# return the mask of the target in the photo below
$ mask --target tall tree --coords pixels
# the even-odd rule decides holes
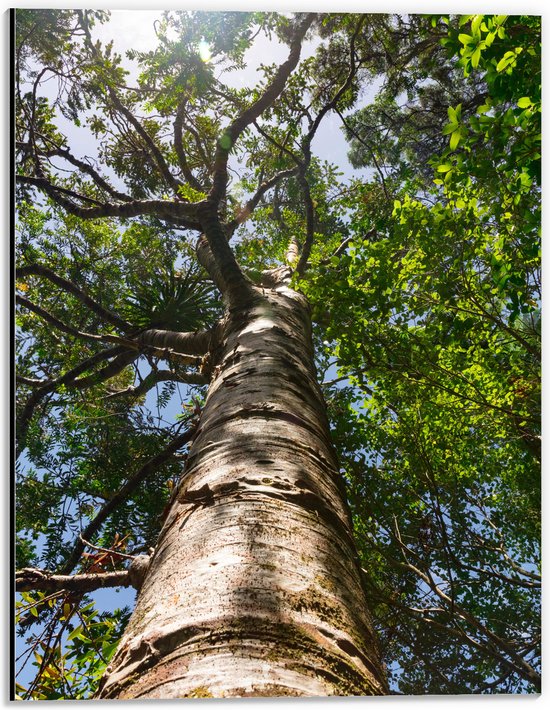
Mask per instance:
[[[18,449],[47,472],[27,474],[21,482],[22,523],[32,527],[32,489],[51,490],[60,517],[46,554],[61,574],[25,568],[18,575],[19,588],[64,593],[52,616],[59,622],[58,641],[78,607],[78,596],[97,584],[128,582],[140,589],[136,607],[115,654],[102,677],[98,697],[192,697],[196,696],[380,694],[387,688],[368,609],[342,483],[314,367],[309,308],[304,297],[290,287],[291,275],[304,273],[314,236],[315,218],[309,182],[312,142],[322,117],[352,89],[361,62],[353,49],[363,18],[340,19],[334,28],[351,46],[336,53],[345,75],[323,79],[306,131],[299,130],[304,111],[299,85],[307,75],[297,69],[305,33],[324,22],[312,14],[295,17],[188,13],[169,13],[158,30],[159,48],[148,55],[134,53],[144,69],[130,88],[119,57],[93,39],[93,12],[50,13],[53,40],[42,47],[36,14],[22,12],[18,44],[17,142],[21,196],[21,225],[18,305],[30,339],[22,338],[18,377],[25,393],[18,416]],[[304,204],[297,225],[304,236],[301,249],[292,238],[285,260],[256,274],[244,272],[230,245],[232,235],[268,191],[290,176],[295,177]],[[162,381],[208,384],[204,401],[173,431],[144,430],[130,402]],[[289,50],[285,62],[265,69],[265,82],[250,92],[233,91],[217,80],[213,67],[240,63],[253,31],[272,31]],[[133,554],[152,540],[134,524],[133,500],[145,508],[140,483],[152,489],[160,474],[175,476],[168,462],[187,443],[188,455],[162,514],[163,524],[150,556]],[[243,205],[231,193],[228,159],[253,128],[278,147],[261,158],[262,146],[246,150],[259,184]],[[78,139],[62,134],[56,109],[74,126],[86,124],[98,140],[96,159],[83,157]],[[61,673],[50,630],[39,661],[40,690]],[[65,465],[71,491],[68,499],[52,469],[58,461]],[[101,572],[108,563],[133,558],[127,574]],[[115,542],[98,547],[95,537],[105,522]],[[93,563],[69,581],[65,577],[82,563],[85,546],[97,550],[83,558]],[[43,83],[53,76],[59,86],[53,102],[42,92]],[[58,525],[79,533],[68,550]],[[282,141],[275,103],[289,129]],[[32,193],[37,189],[47,198],[37,212]],[[121,539],[133,541],[132,553],[122,552]],[[60,232],[53,245],[44,235],[50,229]],[[199,235],[193,250],[188,246],[193,233]],[[47,536],[51,538],[53,520],[47,520]]]
[[[254,695],[359,695],[387,693],[386,662],[393,692],[520,692],[538,687],[538,380],[538,135],[540,50],[537,18],[270,14],[168,12],[155,25],[156,49],[128,52],[124,60],[95,37],[106,14],[82,11],[18,11],[16,36],[18,189],[17,291],[18,357],[18,567],[20,621],[37,673],[21,697],[210,697]],[[326,116],[337,116],[352,147],[352,163],[372,167],[373,178],[347,183],[313,151]],[[269,37],[287,56],[279,64],[260,66],[263,77],[254,88],[235,88],[231,71],[244,68],[257,39]],[[135,610],[96,611],[91,590],[119,585],[138,589]],[[382,82],[372,105],[362,108],[364,87]],[[319,387],[316,370],[333,379]]]

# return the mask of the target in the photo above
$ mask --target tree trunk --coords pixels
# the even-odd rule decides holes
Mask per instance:
[[[273,289],[254,288],[249,304],[227,315],[222,343],[212,358],[212,381],[181,482],[170,508],[128,627],[99,690],[100,698],[147,698],[368,695],[388,692],[368,611],[336,457],[331,442],[323,397],[315,377],[309,308],[304,297],[284,286]]]

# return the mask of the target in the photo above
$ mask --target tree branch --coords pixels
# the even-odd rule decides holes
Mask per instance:
[[[127,107],[123,103],[111,84],[107,81],[105,86],[111,100],[116,110],[127,119],[144,142],[165,181],[173,190],[176,195],[178,195],[178,188],[183,184],[171,172],[160,150],[152,138],[139,121]],[[87,19],[83,11],[76,10],[81,26],[85,33],[87,43],[92,54],[97,61],[104,64],[104,61],[92,39],[89,28]]]
[[[37,177],[17,174],[15,180],[19,183],[32,185],[41,188],[55,200],[60,203],[64,201],[61,195],[64,194],[79,200],[99,206],[103,206],[103,203],[93,198],[90,198],[74,191],[52,183],[45,176]],[[71,202],[67,200],[66,202]]]
[[[281,171],[267,181],[262,182],[254,195],[246,203],[240,210],[234,219],[229,222],[227,226],[229,234],[232,235],[238,226],[246,221],[250,216],[265,193],[273,187],[277,185],[282,179],[296,174],[298,168],[292,168]]]
[[[30,275],[42,276],[66,291],[74,295],[83,303],[101,318],[107,322],[119,328],[124,332],[135,330],[133,326],[116,314],[105,308],[92,298],[86,294],[83,290],[71,281],[65,278],[60,276],[48,267],[40,264],[30,264],[32,265],[23,266],[16,269],[16,278],[23,278]]]
[[[294,32],[290,45],[290,52],[286,61],[280,65],[273,79],[261,96],[238,116],[234,120],[224,132],[217,145],[214,166],[213,185],[208,197],[209,201],[217,206],[224,197],[227,183],[227,164],[229,153],[242,132],[260,116],[274,102],[284,89],[288,78],[299,61],[302,41],[315,17],[315,13],[308,13]]]
[[[136,351],[127,351],[123,352],[117,356],[108,364],[103,368],[94,373],[84,377],[75,379],[71,382],[65,383],[69,387],[78,389],[82,389],[99,384],[111,378],[120,372],[137,358],[140,352]]]
[[[182,97],[178,105],[173,127],[174,129],[174,147],[182,173],[189,184],[192,188],[199,191],[203,191],[203,187],[198,180],[192,173],[187,161],[182,138],[184,122],[186,97]]]
[[[150,329],[143,332],[138,336],[138,342],[142,345],[152,346],[158,348],[169,348],[182,354],[203,355],[207,353],[212,347],[213,342],[220,336],[221,328],[217,325],[210,329],[202,331],[190,332],[179,332],[154,329]]]
[[[195,426],[176,437],[163,449],[144,463],[108,501],[102,506],[93,519],[79,535],[89,541],[101,527],[105,521],[116,508],[129,497],[132,492],[151,474],[155,473],[161,465],[171,458],[176,451],[191,440],[195,431]],[[63,574],[70,574],[78,562],[84,549],[84,543],[79,539],[75,544],[67,560],[59,572]]]
[[[17,442],[16,457],[20,455],[25,445],[26,436],[30,422],[36,407],[42,399],[62,385],[66,385],[70,386],[79,375],[92,367],[99,362],[109,358],[114,357],[127,352],[127,349],[122,346],[116,346],[95,354],[87,358],[75,367],[69,370],[62,375],[54,379],[46,381],[31,394],[17,420],[16,432]],[[135,359],[138,353],[131,353]]]
[[[300,276],[302,276],[307,267],[309,257],[314,239],[315,212],[308,181],[306,175],[306,164],[300,166],[298,174],[298,181],[302,191],[304,202],[306,217],[306,237],[302,246],[300,257],[295,268],[296,273]]]
[[[114,188],[87,162],[79,159],[70,152],[70,150],[57,145],[47,136],[39,134],[43,141],[50,143],[53,147],[48,150],[39,150],[38,154],[45,157],[60,156],[83,172],[87,174],[91,177],[98,187],[106,192],[115,199],[122,201],[131,201],[133,198],[126,194],[118,191]],[[18,148],[26,149],[32,151],[32,144],[19,141],[15,143]],[[89,199],[79,194],[68,191],[67,192],[80,199],[84,200]],[[26,177],[22,176],[23,180],[30,183],[36,179]],[[95,201],[98,205],[103,203]]]
[[[476,617],[465,609],[457,604],[455,600],[447,595],[435,581],[429,571],[424,572],[410,562],[407,557],[407,553],[416,555],[402,540],[396,523],[394,538],[400,546],[406,563],[405,567],[419,577],[450,609],[455,614],[468,623],[486,638],[489,644],[500,652],[499,657],[508,664],[512,663],[517,673],[522,677],[535,685],[535,687],[540,688],[540,677],[533,667],[524,660],[512,647],[506,640],[494,633]]]
[[[134,200],[126,202],[100,203],[96,200],[84,197],[53,184],[42,175],[38,179],[26,176],[16,176],[16,180],[34,184],[42,189],[58,204],[71,214],[84,219],[92,219],[110,217],[129,218],[144,215],[153,215],[157,217],[177,222],[188,229],[200,230],[200,224],[197,220],[197,203],[184,203],[179,201],[157,200]],[[68,193],[75,197],[93,203],[97,206],[89,207],[81,207],[71,200],[63,197],[60,193]]]
[[[349,124],[341,112],[336,107],[335,110],[343,125],[350,135],[368,150],[372,158],[380,178],[384,194],[387,200],[391,199],[386,185],[385,178],[372,147],[363,139],[360,136]]]
[[[136,397],[145,394],[157,384],[164,381],[173,381],[188,384],[202,385],[208,383],[208,379],[200,373],[195,373],[189,372],[179,373],[169,370],[153,370],[136,386],[131,386],[123,390],[115,391],[107,395],[104,399],[112,399],[127,396]]]
[[[47,592],[55,592],[63,590],[70,592],[87,593],[101,588],[116,587],[127,587],[132,586],[129,576],[128,570],[70,575],[57,575],[50,572],[34,568],[24,568],[16,571],[15,579],[16,583],[16,591],[20,592],[37,590]]]
[[[35,304],[28,299],[20,295],[16,295],[16,303],[37,314],[44,320],[59,330],[80,339],[85,340],[99,342],[105,342],[122,345],[132,348],[138,348],[138,344],[133,341],[110,334],[98,335],[80,331],[64,323],[59,319],[41,307]]]
[[[302,247],[300,258],[296,267],[296,273],[301,276],[305,272],[314,239],[314,219],[315,215],[314,206],[307,178],[307,172],[311,159],[311,143],[323,118],[330,110],[335,109],[341,97],[350,88],[357,73],[358,68],[355,62],[355,43],[367,16],[363,16],[359,21],[350,41],[350,67],[346,78],[329,102],[324,105],[317,115],[302,143],[302,149],[304,156],[304,160],[300,167],[298,174],[298,179],[304,198],[306,217],[306,237]]]
[[[73,156],[68,149],[64,149],[56,146],[54,154],[58,155],[63,158],[82,171],[90,176],[96,184],[99,187],[109,194],[113,198],[120,201],[127,202],[132,201],[132,197],[124,193],[118,191],[114,188],[90,165],[88,163]]]
[[[249,297],[251,283],[243,273],[228,242],[227,234],[219,218],[216,205],[205,200],[199,207],[198,215],[203,229],[204,240],[200,237],[197,244],[197,257],[199,261],[207,270],[229,307],[236,303],[241,303]]]

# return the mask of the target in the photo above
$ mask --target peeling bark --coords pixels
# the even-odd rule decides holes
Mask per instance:
[[[139,594],[136,608],[98,693],[99,698],[149,698],[368,695],[388,692],[368,611],[336,457],[331,442],[323,398],[315,376],[308,306],[303,296],[282,285],[270,290],[252,287],[248,306],[228,313],[217,356],[214,360],[208,395],[182,477]]]

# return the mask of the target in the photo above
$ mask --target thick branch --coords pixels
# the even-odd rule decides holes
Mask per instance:
[[[301,166],[298,175],[298,181],[301,188],[304,201],[306,218],[306,237],[301,251],[300,258],[296,267],[296,272],[301,276],[306,269],[314,238],[315,210],[304,166]]]
[[[200,230],[200,225],[197,220],[197,205],[183,202],[173,202],[166,200],[134,200],[126,202],[100,203],[62,188],[53,184],[43,176],[36,178],[32,178],[25,176],[17,176],[17,181],[31,182],[42,189],[58,204],[71,214],[84,219],[92,219],[109,217],[128,218],[144,215],[151,215],[172,221],[177,220],[179,224],[189,229]],[[63,197],[61,193],[68,193],[79,199],[95,203],[95,207],[82,207],[71,200]]]
[[[229,152],[242,132],[251,124],[273,103],[283,90],[290,74],[299,61],[302,40],[316,15],[309,13],[295,31],[288,59],[278,69],[272,81],[259,99],[235,118],[218,142],[215,155],[212,187],[206,201],[197,205],[197,215],[210,248],[215,265],[208,270],[229,306],[248,297],[250,283],[242,272],[228,243],[228,233],[220,223],[218,212],[219,204],[225,196],[228,176],[227,167]]]
[[[123,390],[114,391],[105,397],[105,399],[110,399],[128,396],[134,397],[138,397],[145,394],[157,384],[166,381],[173,381],[188,384],[202,385],[208,383],[208,379],[200,373],[186,372],[180,373],[169,370],[153,370],[136,386],[131,386]]]
[[[34,387],[40,386],[46,384],[46,380],[31,378],[17,374],[16,375],[16,381],[29,386]]]
[[[198,215],[203,228],[204,240],[200,238],[197,245],[197,256],[200,262],[207,270],[226,302],[230,306],[247,297],[249,290],[250,283],[241,270],[233,252],[228,243],[227,234],[219,219],[216,206],[212,203],[204,202],[199,207]],[[199,253],[205,248],[205,241],[208,248],[204,256]]]
[[[299,61],[302,41],[315,17],[315,13],[308,13],[296,29],[290,45],[290,52],[286,61],[280,65],[273,79],[258,100],[240,114],[225,131],[217,146],[214,165],[213,186],[208,199],[217,206],[224,197],[227,183],[227,164],[229,152],[242,132],[251,124],[268,108],[272,105],[284,89],[288,78]]]
[[[153,329],[146,330],[140,334],[138,340],[141,345],[146,345],[158,348],[169,348],[181,354],[204,355],[210,350],[214,341],[220,334],[220,326],[215,326],[214,328],[204,331],[188,332],[181,332]]]

